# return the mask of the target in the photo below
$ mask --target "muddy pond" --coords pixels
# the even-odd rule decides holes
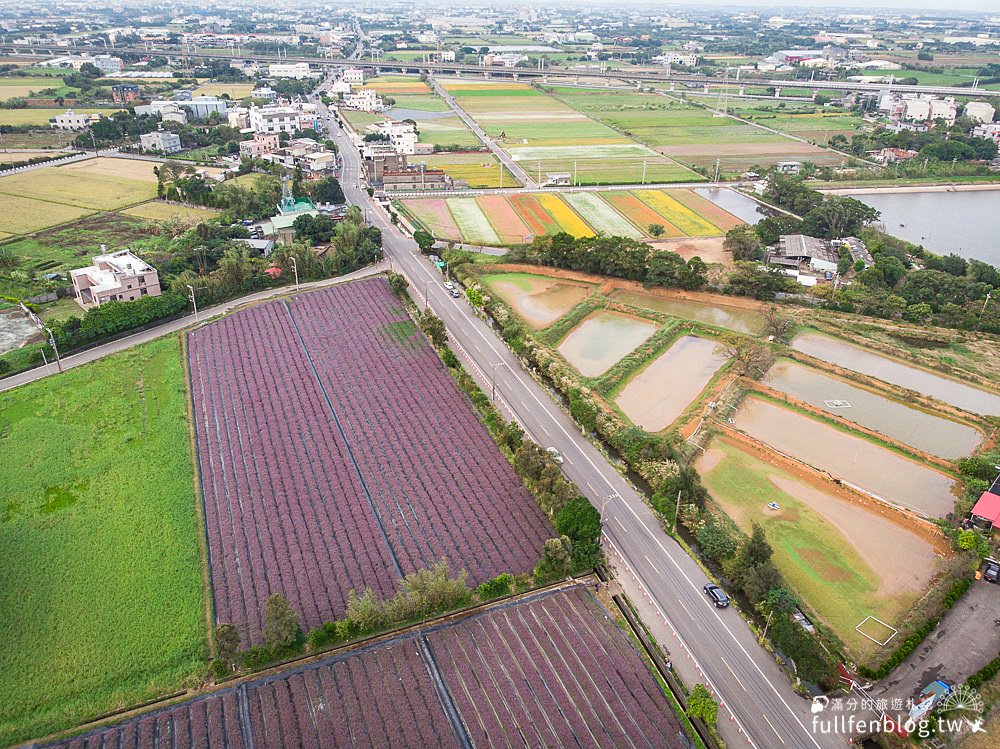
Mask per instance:
[[[973,413],[985,415],[1000,415],[1000,396],[917,367],[912,366],[843,341],[817,333],[807,332],[796,336],[791,345],[796,349],[816,358],[923,394]]]
[[[631,380],[614,400],[632,422],[649,432],[658,432],[670,426],[698,396],[727,360],[716,342],[695,336],[683,336]]]
[[[956,459],[971,454],[985,436],[974,427],[934,415],[859,387],[801,364],[783,359],[771,367],[764,381],[769,386],[805,402],[915,448],[948,459]]]
[[[651,336],[658,327],[656,323],[623,313],[604,311],[598,311],[588,316],[567,335],[558,347],[559,352],[585,377],[595,377],[604,373]]]
[[[518,315],[534,328],[540,329],[550,325],[568,312],[577,304],[585,299],[594,287],[590,284],[524,273],[506,273],[483,276],[483,280],[506,302],[511,306]]]
[[[662,312],[679,318],[691,320],[740,332],[754,334],[762,332],[764,328],[764,320],[760,314],[752,310],[685,300],[667,298],[653,293],[619,290],[610,295],[613,300],[636,307]]]
[[[758,398],[747,397],[735,415],[735,425],[749,435],[786,454],[882,499],[932,517],[943,517],[953,509],[955,498],[952,493],[955,483],[949,476],[930,469],[893,451],[809,417]]]

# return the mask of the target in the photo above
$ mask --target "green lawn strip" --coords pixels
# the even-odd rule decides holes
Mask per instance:
[[[744,532],[749,532],[751,520],[761,524],[774,551],[773,561],[809,606],[813,608],[844,642],[848,642],[856,647],[864,642],[853,626],[869,615],[892,619],[887,612],[899,610],[892,599],[879,595],[880,578],[843,534],[806,504],[781,489],[769,479],[772,474],[794,481],[794,477],[778,468],[765,464],[736,447],[717,442],[712,447],[726,454],[720,463],[702,474],[702,480],[715,501],[734,519]],[[780,510],[773,514],[764,514],[767,503],[778,502]]]
[[[676,342],[679,337],[686,333],[680,320],[671,318],[641,345],[620,360],[606,372],[598,377],[589,380],[590,387],[610,401],[627,383],[632,377],[651,363]]]
[[[102,714],[169,693],[201,679],[208,655],[202,565],[182,362],[178,337],[170,336],[0,395],[1,434],[0,473],[9,478],[0,489],[0,543],[6,562],[0,569],[0,743],[4,746],[84,722]]]
[[[784,398],[760,391],[749,391],[746,396],[761,399],[814,420],[819,421],[852,436],[860,438],[914,461],[930,469],[947,475],[957,480],[961,480],[960,474],[954,469],[947,468],[928,462],[923,458],[899,445],[890,442],[883,438],[857,430],[851,426],[852,422],[839,421],[831,417],[807,410],[790,396]]]
[[[554,350],[565,336],[590,314],[606,306],[606,299],[595,287],[587,297],[576,305],[568,312],[553,323],[545,328],[535,331],[534,335],[538,340]],[[511,281],[510,275],[504,277],[504,281]],[[522,274],[529,277],[531,274]],[[514,283],[519,283],[515,279]]]

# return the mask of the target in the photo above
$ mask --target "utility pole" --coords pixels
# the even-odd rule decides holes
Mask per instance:
[[[496,382],[495,375],[497,367],[502,366],[507,366],[506,362],[496,362],[491,365],[491,400],[494,404],[496,400]]]
[[[766,622],[765,627],[761,636],[760,643],[762,646],[766,636],[773,613],[773,609],[769,614]]]
[[[990,290],[987,295],[980,313],[977,323],[977,331],[981,325],[981,321],[991,297],[992,293],[992,290]]]
[[[189,299],[192,303],[195,321],[198,322],[199,318],[194,289],[192,285],[187,285],[189,292]]]
[[[499,188],[503,190],[503,173],[504,169],[503,162],[499,161],[498,165],[499,167]]]
[[[428,291],[428,286],[430,279],[425,279],[424,284],[424,311],[427,312],[429,304]]]
[[[61,361],[57,345],[52,331],[50,327],[45,327],[45,330],[48,334],[49,338],[49,342],[52,347],[55,354],[58,371],[62,373]]]
[[[599,546],[603,546],[603,534],[605,525],[607,521],[605,519],[605,510],[608,503],[610,500],[620,497],[616,492],[609,495],[604,496],[602,500],[600,515],[601,517],[600,523]]]
[[[675,509],[675,514],[672,532],[676,533],[677,524],[678,520],[680,504],[681,496],[682,492],[680,489],[678,492]]]
[[[295,285],[296,291],[299,291],[299,282],[297,270],[297,262],[295,257],[291,255],[290,259],[292,264],[295,280]]]
[[[578,186],[577,167],[577,162],[578,161],[574,160],[573,171],[573,182],[574,186]]]

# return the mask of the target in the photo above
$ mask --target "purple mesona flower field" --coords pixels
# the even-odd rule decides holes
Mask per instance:
[[[471,746],[623,747],[655,749],[681,749],[680,726],[661,689],[630,642],[585,587],[539,594],[459,621],[352,652],[341,653],[314,664],[228,688],[51,746],[67,749],[120,746],[147,749],[302,747],[306,749],[459,747],[464,737]],[[458,710],[453,722],[448,716],[420,649],[428,641],[448,695]]]
[[[552,528],[475,415],[469,403],[383,279],[369,279],[252,307],[190,333],[188,341],[191,384],[216,619],[237,625],[249,643],[260,643],[264,602],[273,592],[283,594],[300,614],[304,629],[343,616],[348,590],[370,587],[381,597],[392,595],[397,578],[446,558],[454,572],[465,568],[473,585],[503,572],[529,572]]]

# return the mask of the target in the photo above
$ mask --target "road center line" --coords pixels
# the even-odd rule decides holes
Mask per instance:
[[[720,659],[732,675],[735,682],[740,685],[744,692],[748,692],[747,691],[745,686],[722,656],[720,656]]]
[[[781,736],[777,731],[766,715],[762,713],[762,716],[768,725],[783,744],[785,743],[784,739]]]

